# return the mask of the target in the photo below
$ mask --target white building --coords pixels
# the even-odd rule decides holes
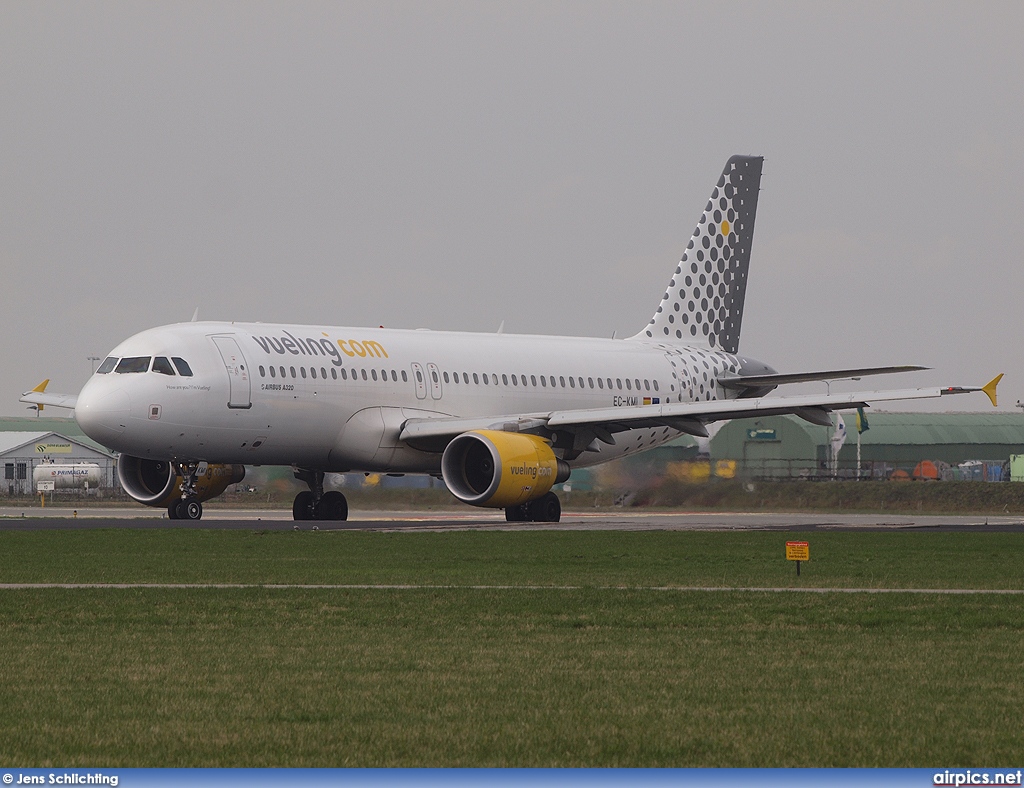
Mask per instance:
[[[25,431],[0,432],[0,464],[4,470],[0,482],[0,495],[23,495],[36,493],[33,475],[35,467],[48,464],[66,465],[78,463],[96,463],[100,469],[100,489],[112,490],[117,488],[115,459],[112,453],[88,445],[75,438],[67,437],[52,431],[29,432]]]

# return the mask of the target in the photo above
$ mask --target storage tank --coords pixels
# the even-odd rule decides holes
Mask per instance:
[[[33,470],[33,482],[37,489],[40,482],[54,481],[54,490],[81,489],[87,485],[89,489],[97,489],[100,485],[102,480],[101,467],[95,463],[75,463],[63,464],[45,463],[36,466]]]

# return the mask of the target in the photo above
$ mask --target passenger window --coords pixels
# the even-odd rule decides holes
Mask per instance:
[[[326,380],[327,376],[327,373],[325,368],[321,367],[320,371],[322,379]]]
[[[542,388],[547,386],[547,381],[546,377],[542,375],[540,378]]]
[[[561,387],[565,387],[566,385],[564,376],[560,376],[559,379]]]
[[[265,377],[266,373],[265,369],[261,364],[259,367],[259,372],[261,377]]]
[[[645,390],[650,391],[650,385],[649,380],[645,379],[644,382],[644,386]]]
[[[483,382],[484,385],[489,385],[490,383],[489,378],[487,373],[482,373],[481,375]]]
[[[625,380],[626,388],[628,390],[632,390],[631,382],[629,378]]]
[[[571,388],[576,388],[575,379],[570,376],[569,379],[569,383]]]
[[[122,374],[127,373],[143,373],[148,371],[152,357],[128,357],[122,359],[117,365],[115,371]]]
[[[287,377],[286,372],[285,367],[281,366],[279,368],[280,373],[280,377],[283,379]]]
[[[387,370],[382,369],[381,372],[381,380],[385,382],[388,380],[388,375]]]
[[[444,383],[449,383],[450,381],[449,377],[449,373],[445,370],[443,373],[443,379]]]
[[[588,377],[588,380],[589,388],[594,389],[595,385],[594,384],[594,380],[592,377]]]
[[[289,368],[292,379],[296,378],[296,371],[294,367]]]
[[[641,385],[639,379],[634,379],[635,389],[640,392]]]
[[[371,369],[371,376],[373,381],[377,381],[378,377],[377,372],[374,368],[372,371]]]
[[[616,379],[616,385],[619,390],[622,390],[623,387],[621,379]]]
[[[115,368],[118,362],[118,359],[114,357],[107,357],[96,371],[97,374],[108,374]]]
[[[440,383],[439,382],[438,376],[436,370],[431,370],[431,377],[434,384]]]
[[[367,381],[368,380],[367,373],[365,369],[361,369],[361,377],[363,381]]]
[[[613,379],[610,378],[606,379],[607,383],[607,386],[608,390],[612,390],[613,388],[612,380]],[[620,387],[621,389],[621,385],[620,383]]]
[[[653,385],[655,392],[659,391],[659,385],[656,379],[653,381]]]
[[[301,377],[304,379],[307,377],[306,370],[305,368],[300,368]]]
[[[417,382],[422,383],[423,381],[422,373],[418,370],[416,370],[416,376]]]
[[[404,382],[408,382],[408,378],[406,370],[402,370],[401,374],[403,383]]]
[[[311,368],[310,371],[310,375],[312,379],[316,379],[317,377],[317,372],[316,368]]]
[[[531,384],[532,386],[536,387],[537,385],[537,380],[536,376],[532,375],[530,376]],[[543,376],[542,379],[543,381]]]
[[[502,377],[502,383],[507,386],[509,382],[508,379],[507,374],[503,373],[501,377]]]
[[[174,376],[175,374],[170,362],[166,357],[155,357],[153,364],[152,371],[157,373]]]
[[[599,378],[597,380],[598,388],[603,390],[604,388],[604,384],[603,379]]]
[[[338,375],[337,374],[337,369],[333,367],[331,371],[332,379],[337,380]]]
[[[511,378],[513,386],[518,386],[518,382],[517,375],[512,373]]]
[[[180,357],[172,357],[172,361],[177,371],[180,376],[189,377],[193,376],[193,373],[188,363]]]
[[[348,378],[347,370],[343,367],[341,370],[341,376],[343,380],[347,380]]]
[[[473,373],[473,383],[475,384],[479,384],[479,380],[478,375],[477,373]]]
[[[276,372],[275,368],[271,366],[269,369],[270,376],[271,378],[275,378],[276,376]]]

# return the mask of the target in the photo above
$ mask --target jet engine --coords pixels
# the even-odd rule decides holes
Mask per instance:
[[[570,469],[567,463],[556,458],[548,441],[534,435],[487,430],[476,430],[461,434],[451,441],[445,450],[441,462],[442,476],[449,490],[462,502],[480,507],[509,508],[537,499],[546,494],[553,485],[569,478]]]
[[[123,489],[137,502],[155,507],[165,507],[181,495],[180,487],[183,479],[171,462],[163,460],[144,459],[122,454],[119,459],[117,469],[118,478]],[[196,498],[201,502],[220,495],[228,485],[242,481],[245,474],[244,466],[239,464],[229,465],[200,463],[197,473],[196,486]]]

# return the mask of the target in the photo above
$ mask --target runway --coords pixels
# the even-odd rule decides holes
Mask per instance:
[[[395,531],[508,530],[690,530],[713,531],[762,530],[803,532],[824,531],[878,531],[883,530],[1024,532],[1024,517],[1013,515],[926,515],[714,512],[674,512],[635,510],[565,511],[559,523],[508,523],[501,512],[483,512],[470,509],[438,512],[352,511],[347,522],[294,522],[289,510],[268,510],[207,508],[201,521],[171,521],[163,511],[140,508],[94,508],[75,510],[70,508],[2,507],[0,511],[0,530],[102,529],[146,529],[169,528],[244,530]]]

